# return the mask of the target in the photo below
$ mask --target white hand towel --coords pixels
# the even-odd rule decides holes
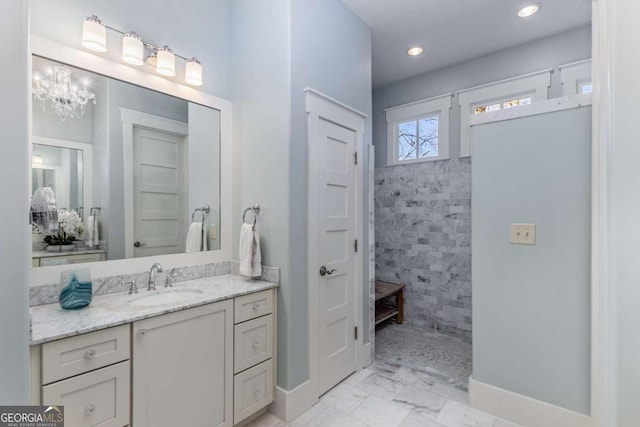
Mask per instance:
[[[95,221],[95,216],[91,215],[92,216],[88,216],[86,223],[86,234],[87,238],[85,242],[86,246],[93,247],[95,243],[93,238],[95,233],[94,229]]]
[[[98,216],[94,215],[92,223],[93,225],[92,237],[91,237],[94,246],[98,246],[100,243],[99,225],[99,221]]]
[[[194,222],[189,226],[186,242],[186,246],[185,251],[188,253],[192,252],[207,251],[207,242],[206,235],[204,229],[203,223],[199,222]]]
[[[261,256],[259,234],[252,224],[243,224],[240,231],[239,272],[241,275],[249,277],[260,277],[262,273],[261,262]]]

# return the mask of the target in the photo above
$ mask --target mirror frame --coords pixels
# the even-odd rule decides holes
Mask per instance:
[[[97,55],[36,36],[31,35],[30,40],[31,54],[56,61],[145,88],[160,92],[220,111],[220,234],[221,242],[220,249],[211,251],[105,261],[79,264],[89,268],[93,277],[104,277],[122,274],[131,274],[147,271],[153,263],[159,262],[166,268],[199,265],[210,263],[227,261],[231,260],[232,195],[232,105],[230,101],[196,89]],[[61,270],[70,269],[68,265],[31,268],[30,286],[58,283]],[[31,55],[29,61],[29,81],[32,80]],[[32,138],[32,126],[30,117],[29,124],[29,131]],[[29,92],[30,109],[33,100]]]

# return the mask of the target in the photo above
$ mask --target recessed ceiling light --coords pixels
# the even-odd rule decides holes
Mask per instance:
[[[541,7],[541,5],[537,3],[536,3],[525,6],[518,11],[518,17],[524,18],[529,17],[537,13]]]
[[[412,47],[407,50],[407,54],[411,56],[417,56],[423,53],[423,48],[419,47]]]

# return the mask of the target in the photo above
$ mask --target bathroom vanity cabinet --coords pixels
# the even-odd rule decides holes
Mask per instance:
[[[132,373],[133,425],[137,427],[188,426],[232,426],[231,406],[233,365],[233,302],[229,300],[151,318],[133,323],[132,352],[134,363]]]
[[[137,427],[190,426],[232,426],[242,422],[267,406],[273,401],[275,329],[274,288],[147,318],[122,325],[35,345],[31,349],[31,399],[33,404],[64,405],[67,424],[71,426],[97,426],[122,427],[130,424]]]

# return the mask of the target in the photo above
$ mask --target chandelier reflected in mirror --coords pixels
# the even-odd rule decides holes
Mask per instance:
[[[71,118],[80,118],[84,113],[88,102],[96,103],[96,99],[95,94],[87,90],[88,84],[86,78],[82,83],[81,89],[71,81],[71,70],[65,67],[55,66],[47,70],[47,77],[45,78],[34,72],[34,79],[32,89],[33,96],[39,103],[44,113],[54,112],[62,122]]]

